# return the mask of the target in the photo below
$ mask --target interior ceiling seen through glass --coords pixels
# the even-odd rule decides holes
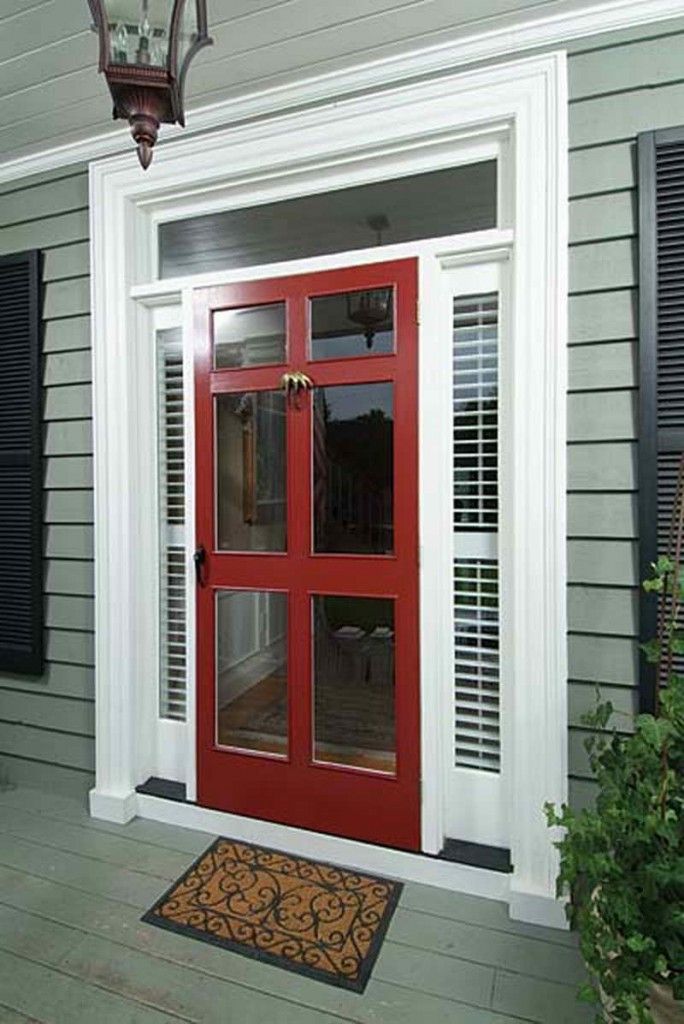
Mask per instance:
[[[497,226],[497,161],[490,161],[257,206],[162,223],[159,230],[159,272],[161,278],[231,269],[383,245],[487,229]]]

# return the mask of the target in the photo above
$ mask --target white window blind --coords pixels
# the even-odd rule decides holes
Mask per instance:
[[[500,722],[498,518],[499,514],[498,479],[498,376],[499,300],[497,293],[453,297],[453,519],[454,541],[454,765],[498,773],[501,759]]]
[[[187,701],[186,568],[184,533],[185,511],[184,417],[183,404],[183,367],[181,333],[176,329],[158,331],[158,409],[160,528],[160,680],[159,713],[161,718],[185,722]]]

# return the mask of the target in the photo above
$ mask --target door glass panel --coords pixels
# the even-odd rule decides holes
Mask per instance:
[[[317,297],[311,300],[311,359],[322,359],[369,356],[394,352],[394,291],[392,287],[384,287]]]
[[[313,600],[314,635],[314,760],[392,773],[396,771],[394,639],[394,602],[390,599],[332,596],[315,596]]]
[[[378,383],[317,388],[314,393],[313,442],[314,547],[316,552],[389,554],[393,548],[393,384]]]
[[[256,365],[284,363],[286,357],[286,307],[284,302],[272,304],[215,311],[213,315],[214,349],[214,365],[215,369],[236,368]]]
[[[221,590],[216,596],[216,736],[218,745],[257,752],[286,755],[288,748],[287,596],[283,593]]]
[[[216,397],[216,447],[217,545],[220,550],[243,551],[284,551],[286,547],[286,406],[282,391],[260,391],[223,394]]]

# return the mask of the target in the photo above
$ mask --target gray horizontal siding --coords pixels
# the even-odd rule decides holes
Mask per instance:
[[[0,673],[0,781],[36,785],[56,791],[82,792],[91,785],[94,758],[93,589],[91,379],[88,258],[87,174],[73,170],[49,179],[5,186],[0,192],[0,253],[29,248],[44,249],[43,415],[45,556],[44,571],[47,665],[43,677],[37,679]]]
[[[593,706],[596,688],[616,706],[616,727],[625,729],[635,708],[638,677],[638,542],[636,441],[638,437],[638,238],[635,136],[640,131],[684,123],[684,28],[680,22],[640,31],[575,43],[569,59],[570,211],[569,401],[568,406],[569,464],[568,526],[569,540],[569,660],[570,778],[571,798],[579,807],[589,800],[592,792],[582,715]]]

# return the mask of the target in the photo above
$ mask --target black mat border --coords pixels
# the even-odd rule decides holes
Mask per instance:
[[[280,968],[338,988],[342,988],[360,994],[365,991],[404,887],[402,882],[361,870],[296,854],[244,840],[219,835],[167,889],[164,893],[140,919],[144,923]],[[362,964],[359,976],[354,980],[338,975],[327,976],[325,971],[302,964],[297,964],[278,955],[195,930],[190,925],[182,925],[159,916],[154,912],[166,902],[174,891],[221,842],[237,843],[317,865],[374,879],[394,886],[384,913]]]

